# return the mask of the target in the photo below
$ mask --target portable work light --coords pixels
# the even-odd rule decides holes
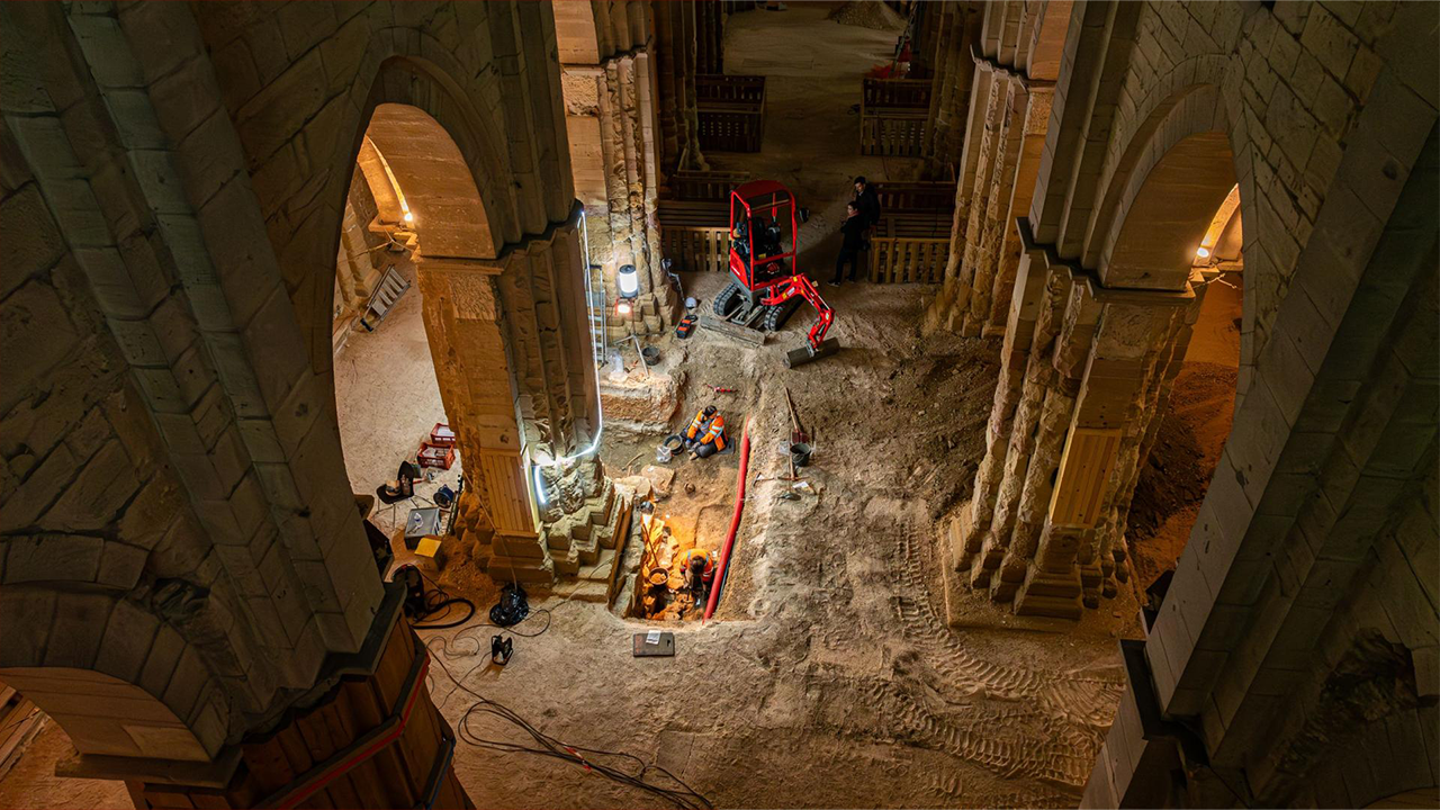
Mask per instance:
[[[639,293],[639,287],[638,272],[633,264],[628,264],[620,267],[617,273],[617,283],[619,291],[619,296],[623,299],[635,299]]]

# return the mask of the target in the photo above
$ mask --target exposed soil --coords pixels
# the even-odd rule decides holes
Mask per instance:
[[[1174,568],[1185,547],[1231,429],[1239,363],[1239,322],[1242,304],[1238,273],[1226,274],[1230,282],[1210,285],[1181,372],[1177,377],[1149,458],[1140,472],[1128,520],[1126,538],[1136,576],[1136,586],[1141,593],[1163,572]]]
[[[519,626],[515,653],[504,669],[488,664],[489,625],[421,632],[435,654],[428,686],[443,715],[473,735],[519,741],[516,729],[466,715],[474,700],[453,685],[456,679],[572,745],[625,752],[666,768],[721,807],[956,806],[1075,807],[1125,683],[1112,638],[946,627],[935,517],[966,496],[984,449],[984,427],[997,377],[998,341],[943,336],[921,340],[915,327],[934,288],[861,284],[821,290],[836,309],[840,355],[787,371],[783,351],[800,345],[813,313],[805,307],[762,348],[702,330],[686,342],[669,339],[660,346],[686,372],[678,412],[666,428],[607,435],[602,457],[615,475],[653,461],[655,445],[707,400],[724,409],[735,441],[751,420],[752,478],[728,584],[715,621],[655,623],[622,618],[623,609],[565,599],[565,587],[533,604],[549,610]],[[791,3],[788,11],[733,15],[727,30],[727,68],[769,74],[765,152],[758,156],[706,155],[713,166],[786,181],[816,214],[803,233],[802,265],[823,280],[835,255],[833,234],[855,173],[896,180],[914,171],[911,162],[856,157],[860,77],[868,66],[889,57],[895,33],[828,22],[828,7]],[[479,807],[628,807],[660,805],[656,798],[547,757],[497,753],[461,744],[453,762],[458,777]],[[728,524],[739,461],[734,453],[701,461],[675,460],[674,494],[661,506],[697,543],[718,545]],[[796,499],[779,446],[791,429],[783,392],[787,385],[814,440],[815,458],[803,474],[812,489]],[[676,633],[674,658],[632,658],[631,634],[661,627]],[[488,580],[458,567],[445,580],[486,610],[496,594]],[[707,303],[728,279],[714,274],[685,278],[687,292]],[[28,791],[12,792],[13,777],[0,784],[0,805],[39,803]],[[736,387],[736,394],[715,395],[705,385]],[[65,785],[53,788],[69,801],[78,795]]]

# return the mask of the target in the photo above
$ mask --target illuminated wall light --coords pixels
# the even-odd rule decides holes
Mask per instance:
[[[604,427],[604,418],[602,400],[597,399],[597,429],[591,444],[586,448],[569,456],[551,459],[547,461],[532,457],[532,475],[537,501],[542,507],[548,504],[549,500],[542,473],[542,467],[557,467],[580,460],[595,453],[599,449]],[[580,223],[582,231],[583,261],[584,275],[587,304],[592,318],[594,315],[593,298],[591,294],[589,269],[591,265],[589,248],[587,211],[581,205],[580,214]],[[595,371],[597,391],[599,386],[600,364],[596,363]]]
[[[1203,259],[1207,258],[1211,255],[1209,250],[1203,246],[1198,249],[1196,253],[1197,257]]]
[[[633,299],[639,296],[639,285],[638,272],[633,264],[628,264],[619,268],[617,272],[617,282],[620,297],[624,299]]]
[[[616,310],[617,314],[621,316],[627,316],[631,314],[632,310],[631,304],[626,301],[622,300],[617,303]]]
[[[413,212],[406,210],[403,215],[403,221],[408,224],[413,224],[415,217]]]

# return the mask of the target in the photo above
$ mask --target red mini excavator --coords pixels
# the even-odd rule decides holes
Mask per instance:
[[[813,281],[795,266],[799,250],[798,228],[808,217],[807,210],[796,206],[794,195],[783,185],[774,181],[760,180],[746,183],[733,190],[730,196],[730,241],[729,264],[733,279],[713,301],[714,314],[724,321],[764,332],[778,331],[804,298],[817,310],[818,318],[809,331],[806,345],[787,353],[787,366],[792,368],[836,353],[840,347],[835,339],[825,340],[825,335],[834,320],[834,311],[821,297]]]

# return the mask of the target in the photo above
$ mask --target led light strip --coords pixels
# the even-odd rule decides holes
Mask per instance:
[[[532,470],[537,501],[541,507],[548,504],[548,496],[541,471],[543,467],[556,467],[576,461],[591,455],[598,451],[603,431],[603,399],[599,392],[601,359],[597,357],[593,361],[596,382],[597,410],[597,426],[594,439],[586,449],[569,456],[542,463],[532,457]],[[580,216],[584,254],[584,266],[585,288],[588,316],[592,327],[592,350],[597,343],[593,331],[596,327],[594,296],[592,287],[591,266],[588,237],[588,223],[585,208],[581,203]],[[602,339],[598,345],[605,345]]]

